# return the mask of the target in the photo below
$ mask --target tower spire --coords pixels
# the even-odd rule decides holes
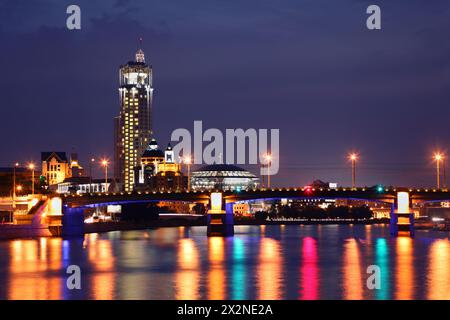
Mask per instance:
[[[145,62],[145,55],[142,49],[142,37],[140,37],[139,40],[139,47],[136,53],[136,62],[146,63]]]

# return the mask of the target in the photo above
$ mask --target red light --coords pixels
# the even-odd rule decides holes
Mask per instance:
[[[304,193],[308,195],[311,195],[313,192],[313,188],[310,186],[305,186],[304,189]]]

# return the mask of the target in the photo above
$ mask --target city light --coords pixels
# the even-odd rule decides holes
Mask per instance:
[[[108,190],[108,169],[109,161],[107,159],[103,159],[101,162],[102,165],[105,169],[105,190],[103,191],[107,192]]]
[[[441,184],[440,177],[441,173],[440,172],[441,166],[441,162],[444,158],[443,154],[439,152],[435,152],[433,157],[436,162],[436,179],[437,189],[440,189]]]
[[[210,197],[211,201],[211,213],[221,213],[222,211],[222,193],[218,192],[213,192]]]
[[[397,208],[399,213],[408,213],[410,212],[409,203],[409,193],[407,192],[398,192],[397,195]]]
[[[356,161],[358,159],[358,155],[356,153],[352,153],[349,155],[349,159],[352,161]]]
[[[35,167],[34,163],[29,163],[28,167],[32,172],[32,195],[34,195],[34,171]]]
[[[349,156],[349,160],[351,161],[352,167],[352,188],[355,188],[356,186],[356,164],[358,157],[359,156],[355,153],[350,153]]]

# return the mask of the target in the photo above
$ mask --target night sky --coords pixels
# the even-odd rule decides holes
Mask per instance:
[[[432,153],[437,149],[450,152],[450,0],[359,1],[355,0],[290,0],[276,1],[256,0],[60,1],[0,0],[0,106],[1,110],[0,137],[0,166],[9,166],[14,162],[39,161],[41,151],[77,151],[83,162],[96,155],[113,158],[113,118],[119,111],[118,84],[118,66],[133,59],[139,37],[143,37],[143,49],[154,72],[154,131],[159,143],[165,146],[175,128],[193,129],[193,120],[203,120],[204,128],[280,128],[280,173],[271,180],[278,186],[300,186],[317,179],[350,185],[351,177],[347,155],[352,149],[360,153],[357,176],[357,185],[397,185],[432,186],[435,181]],[[369,31],[366,27],[366,7],[371,4],[379,4],[382,11],[382,31]],[[66,6],[78,3],[82,13],[82,30],[69,32],[66,27]]]

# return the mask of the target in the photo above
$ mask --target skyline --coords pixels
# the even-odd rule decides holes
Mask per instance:
[[[82,31],[68,32],[64,25],[64,4],[49,2],[45,12],[38,15],[13,3],[3,4],[0,26],[0,41],[4,42],[0,63],[7,76],[0,79],[0,91],[4,99],[3,115],[8,120],[0,129],[3,138],[14,133],[15,140],[0,139],[1,158],[0,166],[33,160],[38,164],[40,152],[49,150],[76,151],[85,167],[92,156],[113,158],[113,118],[119,108],[117,75],[119,66],[133,57],[139,36],[143,38],[143,48],[154,71],[154,129],[156,139],[163,144],[169,141],[170,133],[177,128],[191,128],[194,120],[202,120],[207,128],[280,128],[280,173],[271,178],[273,186],[304,185],[317,178],[350,186],[352,170],[346,156],[353,150],[360,155],[357,174],[357,185],[400,185],[431,186],[435,184],[433,154],[437,149],[448,155],[450,135],[446,122],[450,112],[447,107],[450,96],[450,50],[445,31],[450,25],[446,18],[450,5],[440,0],[430,9],[420,1],[411,2],[407,16],[402,4],[383,4],[383,31],[372,33],[363,28],[365,2],[346,1],[351,4],[344,8],[332,3],[323,9],[320,1],[314,4],[303,2],[297,5],[288,0],[282,10],[267,3],[252,7],[248,4],[226,4],[209,7],[199,2],[192,3],[193,9],[180,5],[116,2],[117,6],[99,9],[85,1],[79,1],[83,14]],[[141,9],[146,12],[147,19],[135,13]],[[160,19],[149,19],[148,15],[159,15]],[[59,116],[52,121],[52,112]],[[256,166],[246,166],[256,172]]]

